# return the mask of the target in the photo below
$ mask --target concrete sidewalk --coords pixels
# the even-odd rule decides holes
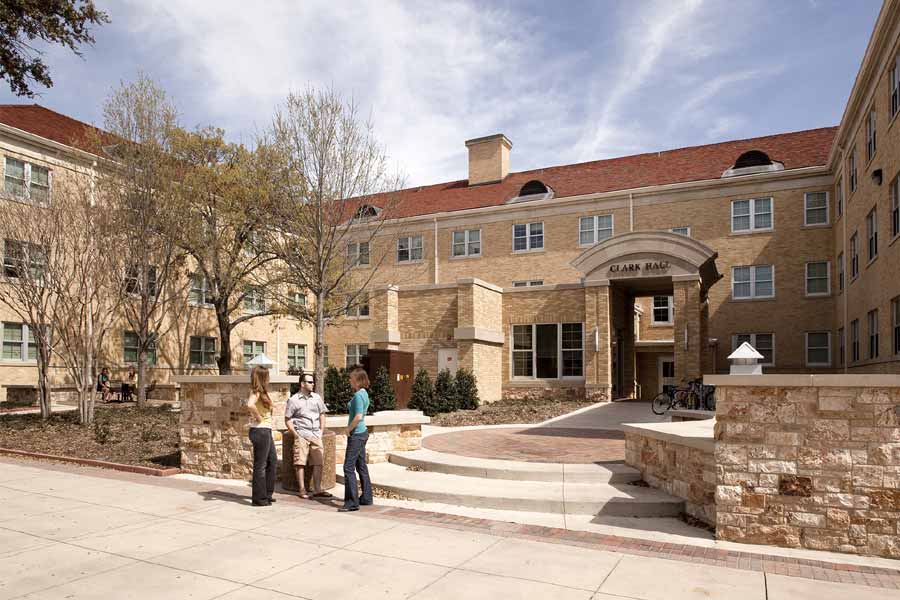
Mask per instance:
[[[332,508],[282,495],[273,507],[251,508],[246,488],[185,480],[175,480],[3,459],[0,466],[0,598],[117,598],[271,599],[296,597],[327,600],[343,598],[548,598],[670,600],[682,599],[773,600],[883,600],[900,598],[900,577],[872,575],[873,587],[784,576],[757,570],[708,566],[686,558],[674,560],[641,556],[639,551],[607,552],[565,543],[547,543],[493,532],[424,524],[413,520],[386,517],[384,508],[339,515]]]

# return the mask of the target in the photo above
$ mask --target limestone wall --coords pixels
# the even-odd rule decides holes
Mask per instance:
[[[707,377],[705,382],[717,385],[716,464],[717,537],[725,540],[900,558],[900,375],[870,376],[837,375],[793,376],[766,375],[753,377]]]

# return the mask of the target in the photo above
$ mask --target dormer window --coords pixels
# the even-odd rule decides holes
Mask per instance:
[[[507,203],[514,203],[528,201],[549,199],[553,197],[554,192],[549,186],[538,180],[530,180],[521,187],[517,196],[510,199]]]
[[[354,218],[355,221],[364,221],[376,217],[380,214],[381,210],[377,207],[368,204],[364,204],[359,207],[356,212]]]
[[[783,170],[784,166],[781,162],[773,161],[765,152],[758,150],[750,150],[739,155],[735,161],[734,165],[723,173],[722,178],[726,177]]]

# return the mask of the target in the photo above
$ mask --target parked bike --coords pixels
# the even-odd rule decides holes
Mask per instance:
[[[678,410],[682,409],[695,410],[701,409],[715,411],[714,386],[708,386],[703,384],[701,379],[695,379],[682,386],[677,387],[673,390],[666,389],[655,397],[651,404],[651,411],[657,415],[662,415],[669,410]]]

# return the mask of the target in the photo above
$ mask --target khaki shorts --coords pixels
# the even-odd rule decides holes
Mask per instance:
[[[296,466],[321,466],[324,462],[324,450],[323,443],[321,438],[316,438],[308,439],[297,435],[294,440],[293,463]]]

